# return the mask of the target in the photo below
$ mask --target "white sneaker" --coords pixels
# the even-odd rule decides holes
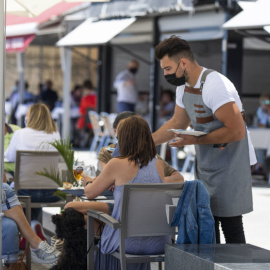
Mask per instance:
[[[54,247],[50,246],[46,241],[42,241],[39,245],[38,249],[34,250],[31,248],[32,261],[36,263],[49,264],[56,262],[61,254],[61,252],[57,251]]]

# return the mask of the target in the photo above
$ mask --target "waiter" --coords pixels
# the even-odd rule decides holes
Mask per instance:
[[[195,172],[197,178],[203,182],[209,193],[210,197],[211,209],[215,219],[217,243],[220,243],[219,228],[220,222],[227,243],[245,243],[245,237],[242,219],[242,215],[251,212],[253,208],[251,187],[252,182],[250,164],[256,163],[253,146],[250,142],[251,158],[249,152],[249,145],[246,126],[242,116],[242,105],[236,89],[229,79],[216,71],[208,70],[197,63],[188,42],[174,35],[156,45],[155,56],[160,62],[161,67],[164,71],[164,75],[168,83],[177,86],[176,93],[176,103],[174,115],[157,131],[152,136],[157,145],[175,138],[176,142],[171,142],[169,146],[176,147],[195,144],[196,153]],[[185,129],[191,124],[195,130],[204,132],[208,134],[198,137],[191,135],[175,135],[167,129]]]

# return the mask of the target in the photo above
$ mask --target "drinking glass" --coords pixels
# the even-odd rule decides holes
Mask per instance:
[[[75,161],[73,165],[73,173],[75,178],[77,182],[79,187],[83,186],[82,185],[82,181],[81,180],[82,176],[81,175],[84,171],[84,162],[82,161]]]

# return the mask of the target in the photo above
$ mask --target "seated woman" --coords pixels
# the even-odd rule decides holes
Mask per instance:
[[[12,264],[17,262],[18,256],[19,246],[18,231],[18,227],[22,234],[27,240],[30,243],[32,258],[33,261],[38,263],[49,264],[56,262],[59,256],[60,256],[60,252],[49,246],[47,242],[43,241],[34,233],[29,224],[24,214],[21,206],[19,202],[17,197],[11,187],[7,184],[3,182],[3,189],[5,192],[2,201],[2,208],[4,215],[2,222],[2,247],[3,247],[1,256],[5,263],[10,263],[10,269],[12,269]]]
[[[87,209],[93,209],[101,211],[111,215],[113,210],[114,204],[110,202],[107,203],[94,201],[86,201],[82,202],[74,201],[68,203],[65,208],[71,207],[79,211],[85,215],[87,215]],[[100,166],[100,170],[102,171],[111,159],[114,157],[120,156],[118,144],[112,144],[108,146],[115,149],[113,153],[106,147],[101,148],[97,159],[98,159]],[[164,164],[164,177],[163,181],[167,183],[174,182],[183,182],[184,180],[183,176],[179,172],[173,168],[158,155],[157,154],[156,158],[162,160]],[[117,138],[117,129],[120,122],[125,119],[131,116],[137,115],[135,112],[126,111],[118,114],[113,124],[113,128]],[[96,179],[91,179],[84,174],[82,174],[83,180],[86,184],[87,181],[93,181]]]
[[[26,127],[19,130],[15,131],[8,147],[4,154],[6,159],[11,162],[15,162],[17,150],[28,150],[33,151],[37,150],[48,151],[56,151],[55,148],[47,143],[60,139],[60,135],[54,122],[51,116],[50,111],[46,105],[41,103],[39,104],[35,104],[30,107],[26,115]],[[33,189],[31,190],[19,190],[18,194],[31,196],[31,202],[52,202],[57,201],[61,198],[52,195],[56,190],[45,190]],[[37,219],[41,209],[32,209],[32,219]]]
[[[123,184],[130,183],[162,183],[164,180],[164,165],[163,161],[155,158],[156,154],[156,150],[148,124],[144,119],[138,116],[132,116],[125,119],[120,122],[117,128],[119,148],[121,156],[111,159],[98,177],[93,182],[85,186],[85,195],[90,199],[94,198],[113,185],[115,185],[113,194],[115,203],[111,216],[119,221],[120,213],[121,196]],[[168,236],[155,237],[129,238],[126,242],[126,252],[130,254],[159,254],[164,252],[165,244],[172,242]],[[106,225],[101,236],[100,246],[102,254],[109,254],[119,249],[119,231],[112,228]],[[130,264],[128,269],[150,269],[149,264]],[[113,258],[107,258],[109,262],[108,266],[101,265],[101,269],[113,269],[115,261]],[[82,180],[87,183],[87,176]],[[97,264],[99,260],[96,260],[96,266]]]

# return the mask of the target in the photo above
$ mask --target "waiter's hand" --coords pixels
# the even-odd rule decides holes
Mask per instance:
[[[173,136],[175,137],[173,142],[171,142],[168,144],[172,147],[181,147],[187,145],[192,145],[196,144],[196,141],[197,137],[192,135],[176,134]]]

